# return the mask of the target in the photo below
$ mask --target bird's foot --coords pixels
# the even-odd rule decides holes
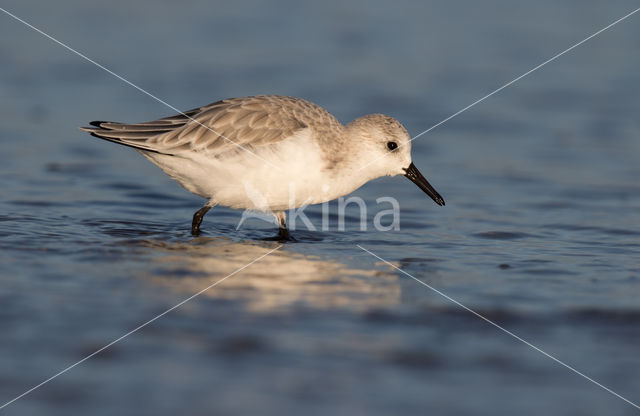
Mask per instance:
[[[276,236],[270,237],[263,239],[266,241],[277,241],[282,243],[287,242],[293,242],[298,241],[289,233],[288,229],[284,228],[279,228],[278,233]]]

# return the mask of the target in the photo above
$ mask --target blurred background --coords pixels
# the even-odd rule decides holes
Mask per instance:
[[[640,402],[640,252],[640,81],[640,12],[413,142],[413,160],[448,203],[441,209],[404,178],[378,179],[355,192],[368,202],[370,225],[380,196],[394,196],[402,207],[400,232],[359,231],[359,212],[348,211],[347,231],[296,231],[297,240],[0,411],[6,415],[129,414],[392,414],[636,414],[638,410],[358,249],[362,245],[632,401]],[[136,122],[171,115],[173,111],[12,18],[0,12],[0,184],[0,405],[277,246],[262,239],[275,233],[273,226],[254,219],[235,231],[242,212],[217,207],[205,217],[202,237],[189,236],[191,216],[203,203],[130,149],[94,139],[76,128],[96,119]],[[6,0],[2,7],[183,111],[223,98],[259,94],[282,94],[302,97],[324,106],[343,122],[378,111],[396,117],[415,135],[635,9],[635,1],[372,1],[276,2],[162,1],[110,2]],[[320,208],[307,210],[314,224],[321,225]]]

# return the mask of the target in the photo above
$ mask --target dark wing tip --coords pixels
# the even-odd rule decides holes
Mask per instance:
[[[91,121],[89,124],[95,127],[102,128],[104,128],[100,125],[103,123],[106,123],[106,121]]]

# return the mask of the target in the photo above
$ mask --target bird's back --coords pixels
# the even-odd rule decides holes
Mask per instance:
[[[336,118],[323,108],[306,100],[294,97],[275,95],[260,95],[225,99],[172,116],[152,121],[131,124],[103,121],[96,121],[89,123],[94,127],[84,127],[80,129],[97,137],[144,151],[171,155],[187,152],[203,153],[216,156],[231,151],[252,150],[258,147],[274,144],[292,136],[302,129],[309,128],[314,136],[321,140],[329,140],[342,134],[344,127]]]

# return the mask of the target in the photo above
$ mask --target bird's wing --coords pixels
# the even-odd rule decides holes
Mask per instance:
[[[320,110],[337,122],[332,116],[323,109],[307,101],[291,97],[277,96],[255,96],[226,99],[176,115],[153,121],[134,124],[100,121],[91,122],[92,127],[84,127],[80,129],[98,137],[141,150],[166,154],[179,154],[185,152],[195,152],[217,156],[232,150],[249,149],[279,142],[308,127],[305,120]]]

